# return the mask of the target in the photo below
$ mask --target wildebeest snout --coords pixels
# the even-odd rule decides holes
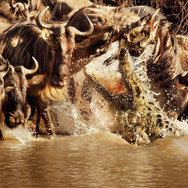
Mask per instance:
[[[51,78],[51,86],[61,88],[67,85],[68,76],[69,72],[69,69],[67,65],[65,64],[61,65],[60,68],[59,66],[57,70],[54,70],[54,71]]]
[[[62,78],[57,77],[59,76],[54,76],[51,80],[51,86],[59,88],[61,88],[67,85],[67,80],[68,80],[67,76],[66,76]]]
[[[22,111],[18,111],[14,113],[9,112],[11,113],[4,115],[9,118],[6,118],[8,122],[6,122],[8,126],[12,128],[18,126],[20,124],[24,124],[24,114]]]

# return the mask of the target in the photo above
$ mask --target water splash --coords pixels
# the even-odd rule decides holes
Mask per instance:
[[[89,120],[85,120],[81,114],[79,107],[69,101],[63,102],[54,103],[51,107],[51,109],[56,115],[58,119],[59,123],[59,127],[56,128],[56,132],[60,133],[61,134],[65,134],[77,136],[85,135],[89,135],[95,132],[105,131],[109,132],[110,127],[114,126],[115,121],[113,116],[108,108],[108,103],[94,90],[93,89],[92,95],[92,99],[89,107],[91,111],[91,113],[89,117]]]
[[[14,128],[12,128],[12,129],[8,127],[3,123],[0,124],[0,125],[3,137],[3,139],[17,140],[22,143],[24,143],[36,140],[37,139],[32,136],[32,132],[28,129],[23,127],[23,125],[19,125],[18,127]]]
[[[56,128],[56,132],[60,133],[61,134],[76,135],[80,135],[87,134],[88,128],[89,128],[87,122],[84,121],[80,113],[78,107],[73,104],[69,101],[66,101],[62,102],[54,103],[51,107],[52,113],[53,111],[56,115],[59,122],[59,126]]]

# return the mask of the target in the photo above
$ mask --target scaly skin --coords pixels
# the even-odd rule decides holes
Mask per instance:
[[[131,144],[142,146],[149,144],[158,139],[168,136],[179,136],[184,134],[183,128],[185,127],[185,123],[174,121],[166,116],[163,111],[160,107],[158,103],[152,97],[148,97],[149,86],[146,86],[144,82],[140,78],[130,64],[129,53],[124,46],[123,44],[120,48],[120,56],[117,52],[115,59],[119,60],[119,70],[122,75],[122,79],[125,87],[129,92],[122,94],[114,94],[99,83],[99,81],[93,76],[89,75],[86,70],[86,75],[89,79],[98,92],[109,102],[111,111],[116,119],[120,125],[121,129],[118,133],[124,139]],[[113,58],[110,58],[110,61],[113,61]],[[127,97],[127,100],[124,99]]]
[[[147,92],[139,78],[133,69],[130,65],[128,58],[128,53],[119,57],[120,61],[120,71],[122,74],[124,82],[129,84],[132,90],[133,101],[132,104],[131,109],[129,109],[125,112],[118,112],[116,116],[122,124],[122,137],[130,143],[138,145],[145,145],[150,143],[157,139],[172,135],[182,135],[183,133],[175,124],[172,120],[166,117],[163,112],[155,101],[148,101],[146,97],[147,96]]]

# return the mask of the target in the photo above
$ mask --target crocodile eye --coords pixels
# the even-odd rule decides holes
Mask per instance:
[[[133,48],[129,50],[130,55],[132,56],[136,56],[137,57],[141,55],[143,53],[144,49],[143,48],[135,49]]]
[[[137,56],[137,51],[134,49],[130,49],[129,52],[131,56]]]

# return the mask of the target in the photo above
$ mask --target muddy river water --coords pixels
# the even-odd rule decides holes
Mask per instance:
[[[21,142],[15,139],[9,139],[0,141],[0,149],[1,153],[0,158],[0,187],[3,188],[19,187],[17,188],[35,187],[40,188],[44,187],[48,188],[55,187],[85,188],[104,187],[112,188],[137,187],[188,187],[188,137],[179,137],[165,138],[157,141],[148,146],[138,147],[130,145],[118,136],[106,131],[91,132],[89,135],[71,136],[59,136],[55,139],[41,138],[27,142]]]

